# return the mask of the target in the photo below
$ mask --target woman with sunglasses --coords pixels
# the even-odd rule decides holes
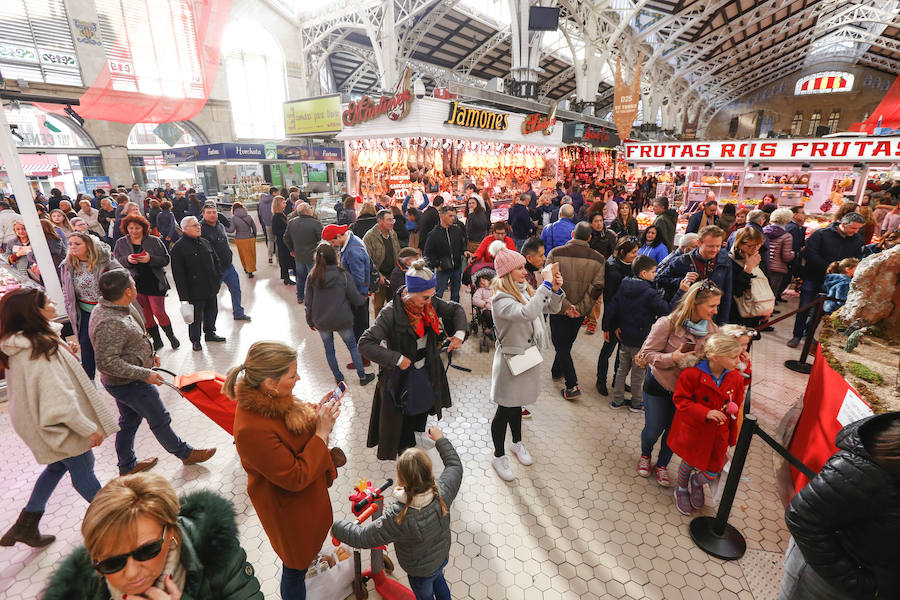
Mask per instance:
[[[87,509],[81,528],[85,546],[75,550],[55,572],[44,596],[44,600],[99,600],[128,598],[162,600],[177,600],[183,597],[195,600],[260,600],[264,597],[252,566],[239,542],[234,510],[230,502],[210,491],[192,492],[179,500],[171,484],[161,476],[149,472],[115,478],[99,491]]]
[[[61,324],[50,322],[57,316],[55,304],[40,290],[25,287],[9,292],[0,301],[0,367],[6,369],[10,421],[14,429],[30,449],[38,463],[46,466],[34,485],[31,495],[18,520],[0,539],[0,546],[13,546],[17,541],[33,547],[43,547],[53,542],[55,537],[40,534],[38,526],[49,498],[67,471],[76,490],[89,503],[101,487],[95,475],[92,449],[118,430],[115,418],[107,408],[76,357],[77,344],[69,346],[60,338]]]

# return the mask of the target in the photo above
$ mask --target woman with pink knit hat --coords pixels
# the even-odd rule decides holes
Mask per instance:
[[[504,247],[495,254],[494,264],[497,275],[492,285],[494,292],[491,303],[497,341],[492,371],[491,396],[498,406],[491,425],[491,430],[495,451],[492,465],[503,481],[513,481],[515,476],[505,452],[505,442],[507,427],[512,433],[511,451],[523,466],[531,465],[533,461],[521,438],[522,407],[535,402],[541,387],[542,360],[540,351],[549,347],[549,336],[544,323],[543,314],[560,312],[564,295],[562,276],[548,264],[541,272],[544,281],[535,290],[526,281],[525,257],[515,251]]]

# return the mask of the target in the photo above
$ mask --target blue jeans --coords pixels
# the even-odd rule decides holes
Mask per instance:
[[[363,365],[363,361],[358,349],[357,344],[352,327],[338,332],[328,331],[318,331],[323,343],[328,364],[334,376],[336,382],[345,380],[341,371],[336,357],[334,343],[334,333],[338,333],[349,351],[358,375],[361,379],[366,375]]]
[[[792,337],[797,338],[803,338],[807,329],[812,324],[808,322],[814,317],[813,309],[807,309],[796,314]],[[801,286],[798,306],[802,306],[813,301],[819,293],[821,286],[820,282],[813,282],[804,280]]]
[[[297,295],[297,299],[302,301],[305,297],[305,287],[308,275],[313,266],[312,264],[306,264],[295,260],[295,275]]]
[[[443,571],[447,564],[447,560],[433,575],[425,577],[408,576],[410,587],[415,596],[416,600],[450,600],[451,596],[449,587],[445,579]]]
[[[29,512],[43,512],[50,497],[65,473],[68,471],[74,488],[87,502],[91,502],[101,486],[94,473],[94,456],[91,449],[83,454],[61,460],[47,465],[35,483],[30,497],[24,511]]]
[[[648,392],[647,389],[650,372],[648,367],[642,393],[643,399],[645,424],[641,434],[641,455],[649,457],[657,440],[662,436],[659,454],[656,463],[660,467],[667,467],[673,453],[666,442],[675,411],[675,407],[671,395],[665,396],[659,396]]]
[[[90,380],[94,380],[96,371],[95,362],[95,355],[92,343],[88,334],[88,326],[91,314],[78,307],[80,319],[77,335],[81,354],[81,363]]]
[[[120,413],[119,424],[121,430],[117,433],[115,443],[120,474],[125,474],[134,468],[137,462],[134,450],[135,436],[142,420],[146,419],[149,426],[156,439],[166,450],[180,459],[186,459],[194,449],[181,439],[171,428],[171,416],[163,404],[156,387],[142,381],[134,381],[125,385],[113,386],[104,386],[107,391],[115,400]]]
[[[238,273],[232,264],[221,274],[221,280],[227,287],[231,296],[233,315],[235,317],[241,317],[245,315],[244,310],[241,304],[241,291]]]
[[[460,302],[461,273],[461,269],[450,271],[440,270],[436,271],[436,284],[435,295],[441,299],[449,283],[451,301],[456,302]]]
[[[308,569],[301,570],[293,569],[283,565],[283,570],[280,588],[281,596],[282,600],[306,600],[306,593],[305,580]]]

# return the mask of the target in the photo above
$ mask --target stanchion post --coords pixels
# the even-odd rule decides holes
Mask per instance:
[[[756,417],[748,413],[744,419],[719,506],[715,517],[704,516],[693,519],[690,524],[690,535],[696,545],[709,554],[724,560],[735,560],[743,556],[746,550],[746,541],[740,532],[727,522],[740,480],[752,438],[758,426]]]
[[[814,308],[814,317],[808,328],[800,358],[797,360],[791,360],[785,361],[785,366],[789,369],[796,372],[806,374],[810,374],[812,370],[812,366],[806,362],[810,352],[815,335],[816,330],[822,318],[824,301],[826,297],[824,293],[819,293]]]

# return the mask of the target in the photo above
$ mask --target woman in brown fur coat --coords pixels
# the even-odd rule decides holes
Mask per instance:
[[[237,402],[234,429],[235,444],[242,464],[248,475],[248,494],[275,551],[283,562],[281,593],[283,599],[304,599],[306,570],[321,548],[333,521],[332,510],[328,490],[337,474],[336,467],[345,465],[346,459],[339,448],[328,449],[328,438],[340,411],[340,400],[331,400],[329,392],[316,406],[293,397],[292,391],[298,379],[295,348],[279,342],[257,342],[251,346],[243,364],[229,370],[222,392]]]

